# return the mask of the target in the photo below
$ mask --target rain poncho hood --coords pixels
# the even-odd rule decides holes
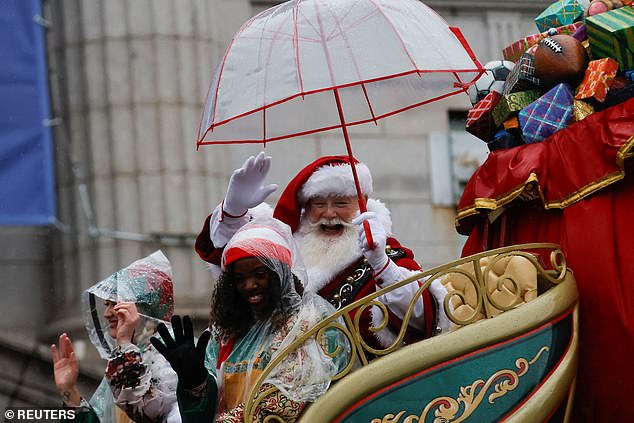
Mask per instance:
[[[170,262],[160,250],[134,262],[84,291],[82,298],[86,327],[91,340],[103,358],[109,360],[116,356],[117,342],[110,336],[108,323],[104,316],[105,301],[124,302],[134,302],[140,317],[131,342],[136,346],[123,346],[123,350],[138,349],[145,364],[149,367],[145,374],[154,393],[155,404],[150,405],[131,399],[142,414],[151,412],[143,407],[154,407],[153,414],[165,413],[165,422],[180,422],[175,393],[177,377],[167,362],[150,346],[149,337],[154,334],[159,323],[168,325],[174,309],[172,271]],[[124,422],[131,421],[120,409],[117,413],[112,389],[105,376],[89,402],[101,422]],[[143,394],[127,393],[134,396]],[[160,407],[168,407],[165,411]],[[123,398],[124,394],[118,393]]]
[[[101,281],[84,291],[82,298],[86,327],[91,341],[104,359],[109,359],[116,345],[116,341],[110,336],[108,323],[103,314],[106,300],[116,302],[134,302],[141,317],[135,331],[133,342],[143,350],[149,343],[149,338],[156,330],[158,323],[166,323],[170,321],[174,308],[172,273],[171,264],[165,255],[159,250],[144,258],[138,260]]]
[[[245,401],[250,390],[268,363],[286,346],[293,342],[307,330],[333,312],[334,308],[320,297],[313,294],[305,294],[303,298],[296,292],[293,274],[305,283],[306,273],[298,253],[290,228],[279,220],[271,218],[258,218],[245,225],[233,236],[224,249],[222,261],[223,272],[230,272],[232,264],[241,258],[256,257],[279,277],[279,299],[272,314],[284,308],[288,317],[283,327],[276,327],[270,317],[258,319],[244,336],[238,339],[222,340],[212,324],[213,337],[208,348],[206,366],[216,377],[219,389],[218,413],[222,413]],[[286,396],[295,401],[313,401],[323,394],[329,386],[331,377],[337,373],[338,367],[332,358],[326,356],[315,340],[311,338],[280,363],[264,382],[274,384]],[[332,344],[338,341],[332,333]],[[226,358],[219,363],[219,354]],[[228,283],[221,278],[220,283]]]

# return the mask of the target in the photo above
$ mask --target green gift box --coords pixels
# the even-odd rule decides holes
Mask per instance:
[[[583,16],[584,10],[576,0],[560,0],[552,4],[534,19],[536,25],[540,32],[544,32],[551,28],[555,28],[573,23],[574,21]]]
[[[500,126],[507,118],[513,114],[518,112],[539,98],[541,95],[540,91],[536,90],[528,90],[526,91],[516,92],[504,95],[493,110],[492,115],[496,126]]]
[[[590,52],[592,60],[609,57],[614,59],[619,63],[619,67],[622,71],[634,69],[634,8],[627,6],[586,18],[586,23]]]

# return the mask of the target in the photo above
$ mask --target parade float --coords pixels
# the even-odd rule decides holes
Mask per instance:
[[[626,312],[634,303],[634,295],[628,281],[634,277],[633,252],[634,229],[628,220],[634,182],[629,174],[634,136],[634,11],[627,0],[556,1],[535,19],[539,32],[514,43],[503,50],[503,59],[481,66],[457,28],[452,28],[418,1],[339,2],[335,8],[326,1],[284,2],[248,21],[234,37],[213,80],[199,133],[197,144],[262,143],[340,128],[351,156],[347,127],[370,122],[459,93],[468,93],[474,104],[467,119],[466,130],[488,144],[491,154],[470,180],[459,203],[455,227],[468,238],[461,259],[421,273],[341,308],[276,355],[252,388],[243,419],[249,423],[259,403],[277,387],[257,394],[275,365],[303,341],[335,331],[343,335],[346,344],[324,354],[350,353],[350,359],[334,378],[330,390],[303,412],[300,422],[368,422],[373,423],[543,421],[621,421],[634,413],[626,387],[633,375],[625,363],[634,347],[634,327]],[[414,302],[410,304],[398,337],[387,349],[375,349],[360,333],[358,316],[369,307],[379,308],[386,317],[373,331],[380,332],[388,324],[388,312],[378,297],[409,283],[421,283],[419,294],[438,279],[450,290],[442,307],[455,325],[452,331],[410,345],[403,340]],[[393,49],[383,50],[363,48],[379,34],[395,42]],[[378,15],[398,23],[382,31],[372,19]],[[284,118],[290,108],[306,113],[292,123]],[[418,51],[416,47],[433,45],[443,42],[444,48]],[[366,277],[362,272],[349,281],[351,286]],[[357,4],[372,5],[370,12],[354,8]],[[355,102],[368,107],[344,109]],[[284,421],[271,414],[264,421]],[[421,40],[431,32],[434,42]],[[424,30],[433,22],[435,31]]]
[[[628,310],[634,306],[634,289],[630,281],[634,276],[634,237],[630,217],[633,202],[632,151],[634,144],[634,11],[630,2],[595,0],[584,6],[573,0],[555,2],[536,21],[542,32],[519,41],[504,49],[504,59],[517,60],[500,93],[491,92],[472,109],[467,129],[486,142],[492,152],[469,181],[459,202],[456,223],[457,231],[469,237],[462,253],[468,255],[500,247],[529,242],[551,242],[559,244],[575,274],[579,292],[579,364],[572,420],[580,422],[611,421],[629,421],[634,412],[628,388],[634,373],[628,364],[634,344],[634,323]]]
[[[347,365],[333,378],[334,382],[329,391],[304,411],[298,422],[344,422],[397,423],[430,422],[564,421],[570,413],[574,391],[578,350],[578,311],[575,279],[559,247],[553,244],[526,244],[484,252],[420,273],[342,308],[303,335],[274,358],[251,390],[253,399],[245,408],[245,422],[250,422],[257,405],[277,388],[256,394],[278,362],[308,339],[315,337],[319,340],[329,331],[339,331],[347,341],[341,348],[352,352]],[[426,281],[419,287],[419,294],[435,280],[440,280],[451,291],[442,306],[456,327],[448,333],[409,345],[404,345],[403,338],[415,300],[411,303],[398,336],[390,347],[380,350],[371,347],[361,335],[358,316],[368,307],[380,307],[386,318],[375,330],[380,331],[387,325],[387,309],[376,298],[409,283],[418,283],[419,279]],[[271,422],[284,421],[272,415],[267,418]],[[548,263],[541,260],[542,256],[549,256]],[[335,356],[339,351],[327,351]]]

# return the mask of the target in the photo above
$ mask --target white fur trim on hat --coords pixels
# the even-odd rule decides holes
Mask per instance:
[[[338,164],[336,165],[326,165],[319,168],[309,177],[300,190],[298,198],[301,203],[305,203],[310,199],[319,196],[325,197],[333,195],[348,196],[355,196],[357,194],[351,167],[349,164]],[[358,163],[354,165],[357,173],[362,194],[367,195],[372,194],[372,179],[370,171],[366,165],[362,163]]]

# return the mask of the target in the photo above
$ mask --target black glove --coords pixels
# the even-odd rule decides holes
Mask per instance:
[[[204,365],[205,352],[210,336],[210,331],[204,331],[199,338],[196,346],[194,340],[192,323],[188,315],[183,316],[182,323],[179,315],[173,315],[171,321],[175,338],[173,339],[164,323],[159,325],[157,330],[164,342],[153,336],[150,341],[157,351],[164,356],[178,376],[181,386],[186,389],[192,389],[198,387],[207,379],[208,373]]]

